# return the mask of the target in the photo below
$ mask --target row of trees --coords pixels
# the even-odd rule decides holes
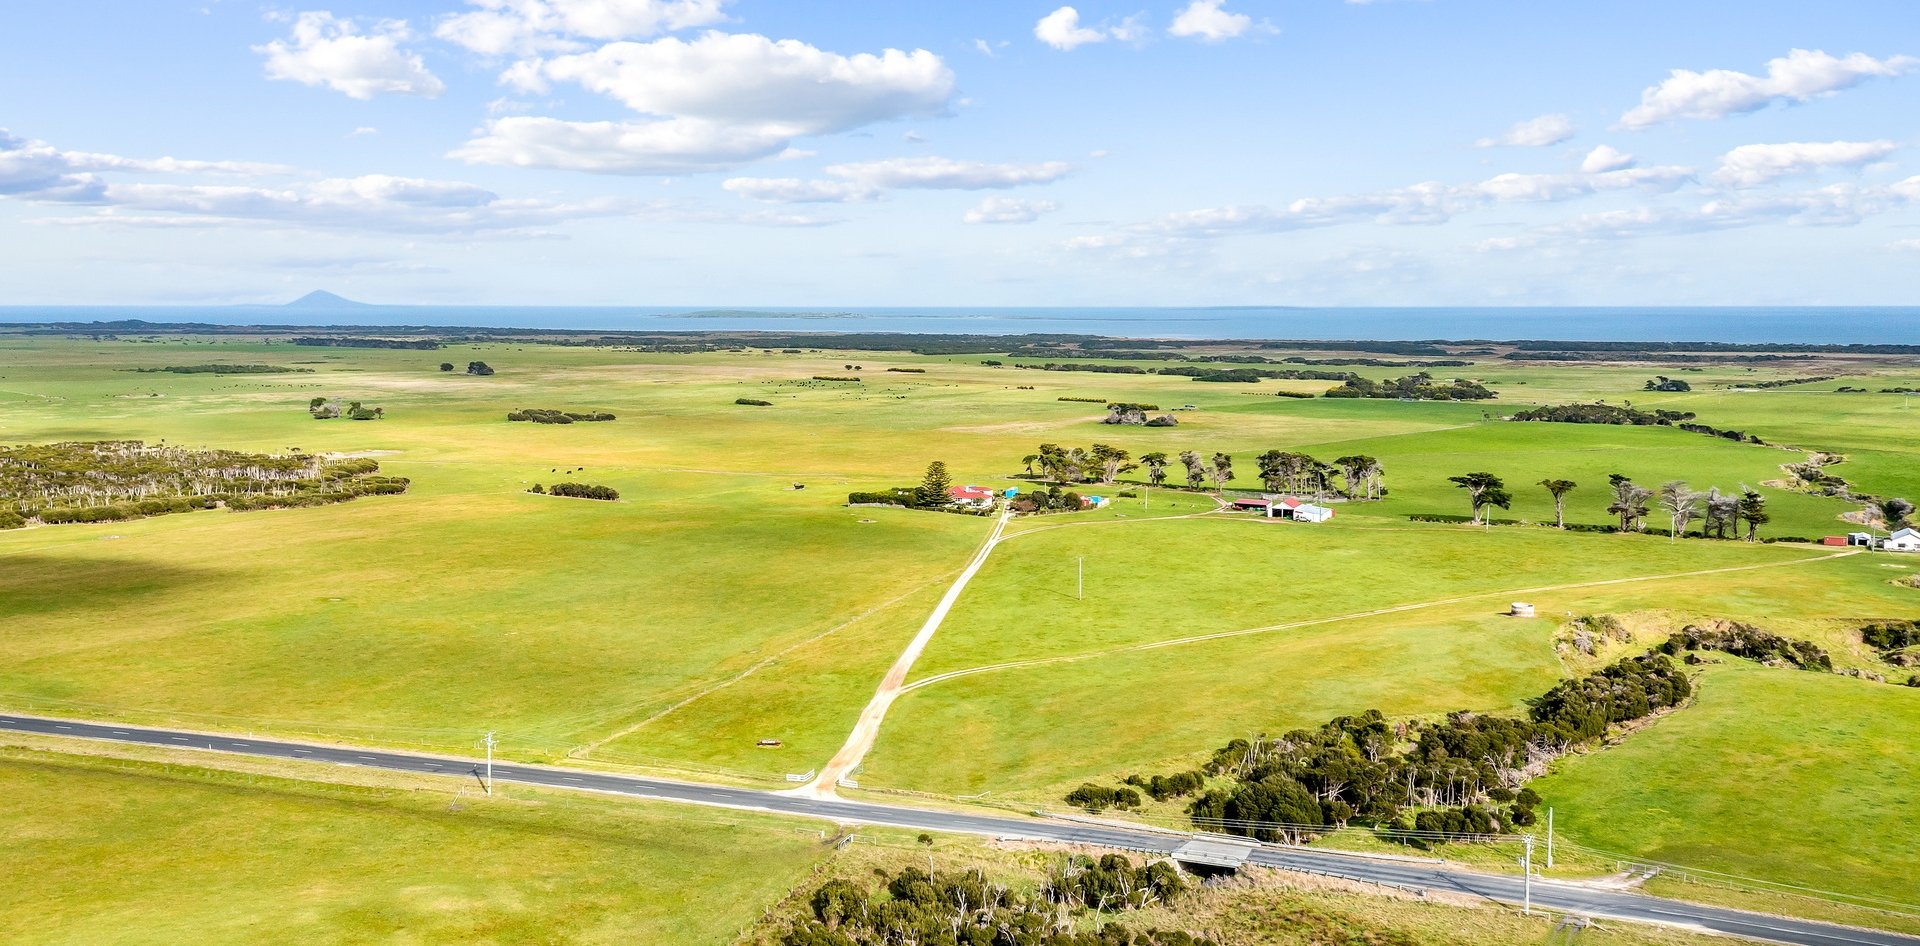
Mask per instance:
[[[1702,522],[1700,533],[1703,537],[1757,541],[1758,528],[1771,520],[1764,496],[1742,483],[1738,493],[1722,493],[1717,486],[1698,492],[1683,481],[1673,480],[1653,490],[1639,485],[1618,473],[1609,475],[1610,500],[1606,512],[1617,517],[1619,532],[1644,532],[1654,502],[1668,513],[1672,536],[1679,537],[1696,521]],[[1474,525],[1487,520],[1493,508],[1509,509],[1513,498],[1502,477],[1483,471],[1449,477],[1449,482],[1468,493]],[[1555,505],[1555,527],[1566,528],[1565,513],[1566,497],[1580,485],[1569,479],[1548,478],[1537,484],[1549,493]]]
[[[1144,467],[1150,486],[1164,486],[1176,465],[1189,489],[1224,488],[1234,477],[1234,458],[1220,451],[1208,457],[1196,451],[1182,451],[1175,456],[1156,451],[1134,458],[1127,450],[1098,442],[1087,449],[1062,447],[1048,443],[1022,459],[1029,474],[1064,483],[1096,482],[1112,485],[1121,474]],[[1346,455],[1328,464],[1304,453],[1270,449],[1256,457],[1260,479],[1267,489],[1326,497],[1335,492],[1354,500],[1373,500],[1385,496],[1384,468],[1376,458],[1365,455]]]
[[[1231,779],[1231,786],[1200,792],[1187,808],[1197,827],[1269,840],[1297,841],[1355,821],[1405,831],[1487,834],[1533,823],[1538,797],[1523,786],[1571,748],[1595,742],[1616,725],[1682,704],[1692,692],[1685,673],[1670,657],[1659,653],[1624,659],[1589,676],[1563,681],[1531,702],[1524,718],[1457,712],[1440,721],[1390,721],[1377,710],[1333,719],[1317,729],[1296,730],[1275,738],[1236,739],[1216,752],[1200,774]],[[1408,818],[1405,808],[1429,809]]]

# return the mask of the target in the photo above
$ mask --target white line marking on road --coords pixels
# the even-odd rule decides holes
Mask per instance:
[[[55,728],[65,730],[70,730],[73,728],[71,726],[59,724],[55,724]]]

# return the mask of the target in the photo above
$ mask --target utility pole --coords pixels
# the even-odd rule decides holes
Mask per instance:
[[[1524,875],[1523,890],[1524,888],[1523,914],[1531,916],[1531,888],[1532,870],[1531,866],[1534,844],[1534,838],[1531,834],[1524,836],[1525,853],[1522,861]]]
[[[493,782],[492,770],[493,766],[493,751],[496,743],[495,732],[489,731],[485,737],[485,745],[487,753],[484,786],[486,794],[490,796],[492,792]]]
[[[1077,577],[1076,600],[1083,600],[1084,594],[1084,556],[1077,558]]]
[[[1554,865],[1553,849],[1554,831],[1554,811],[1550,806],[1548,814],[1548,819],[1546,843],[1546,858],[1545,863],[1546,869],[1551,870]]]

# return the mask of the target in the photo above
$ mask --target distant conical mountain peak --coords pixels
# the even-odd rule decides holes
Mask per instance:
[[[286,304],[287,307],[320,308],[332,308],[361,306],[366,304],[350,300],[328,291],[322,290],[316,290]]]

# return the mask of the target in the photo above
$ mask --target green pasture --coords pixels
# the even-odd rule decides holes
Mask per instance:
[[[673,811],[642,802],[521,792],[514,798],[327,785],[150,763],[93,760],[22,750],[0,751],[0,835],[7,837],[7,871],[15,881],[0,885],[0,940],[20,946],[301,943],[516,944],[729,943],[826,855],[813,824],[733,813]]]
[[[1913,878],[1920,869],[1920,850],[1911,841],[1920,828],[1920,801],[1911,789],[1920,775],[1914,736],[1920,729],[1920,690],[1833,675],[1761,667],[1730,659],[1702,674],[1696,702],[1608,749],[1567,760],[1534,786],[1556,810],[1558,829],[1579,843],[1632,858],[1646,858],[1789,884],[1916,903]]]
[[[1920,383],[1902,360],[1679,367],[1483,362],[1433,373],[1483,379],[1502,395],[1484,404],[1276,398],[1321,382],[1204,383],[1176,377],[1033,371],[980,365],[981,357],[821,351],[678,354],[495,343],[422,351],[311,348],[243,339],[85,340],[0,338],[0,443],[123,438],[256,450],[301,449],[373,455],[413,491],[328,507],[253,513],[202,512],[131,522],[0,531],[0,708],[462,750],[493,729],[507,756],[649,766],[702,776],[772,778],[825,763],[884,673],[993,525],[989,518],[843,506],[846,492],[914,483],[930,460],[946,461],[956,482],[1032,488],[1020,460],[1042,443],[1233,455],[1236,490],[1257,490],[1257,454],[1272,449],[1380,457],[1390,494],[1382,503],[1340,503],[1335,521],[1312,527],[1216,512],[1209,496],[1142,486],[1143,471],[1080,492],[1128,496],[1101,510],[1017,521],[947,619],[894,707],[860,777],[867,786],[1051,802],[1077,782],[1190,763],[1230,739],[1375,707],[1395,715],[1512,710],[1580,667],[1554,650],[1554,634],[1568,613],[1636,613],[1664,626],[1707,617],[1738,617],[1822,642],[1843,666],[1888,671],[1847,637],[1853,618],[1912,616],[1920,591],[1893,584],[1920,569],[1920,556],[1830,556],[1834,549],[1413,523],[1408,515],[1469,511],[1447,476],[1484,469],[1504,477],[1516,500],[1502,518],[1551,519],[1543,478],[1575,479],[1568,519],[1606,523],[1606,474],[1620,471],[1644,485],[1760,486],[1774,515],[1763,536],[1844,532],[1850,504],[1762,487],[1805,454],[1666,429],[1510,423],[1496,419],[1524,406],[1594,400],[1697,411],[1703,422],[1849,458],[1835,469],[1869,492],[1920,494],[1920,445],[1905,397],[1833,391]],[[1719,668],[1701,701],[1616,749],[1570,764],[1558,780],[1632,756],[1641,740],[1710,720],[1714,685],[1775,678]],[[1823,713],[1837,721],[1886,717],[1886,703],[1915,692],[1832,677]],[[1105,426],[1103,406],[1062,397],[1155,403],[1181,420],[1173,429]],[[128,370],[211,361],[311,367],[312,374],[179,375]],[[1828,764],[1788,784],[1781,806],[1826,804],[1845,772]],[[385,408],[381,422],[311,421],[304,407],[316,395]],[[504,420],[517,408],[613,411],[612,423],[545,426]],[[614,486],[617,504],[532,495],[528,486],[565,480]],[[1733,783],[1665,781],[1671,809],[1696,813]],[[1807,870],[1851,856],[1809,834],[1778,866]],[[1846,373],[1820,385],[1735,392],[1736,381]],[[1572,837],[1649,852],[1666,837],[1611,836],[1574,824]],[[1753,733],[1714,725],[1703,752],[1737,755]],[[1689,380],[1685,395],[1640,391],[1656,372]],[[1756,720],[1799,695],[1756,688]],[[1541,619],[1499,617],[1512,599],[1537,603]],[[437,370],[475,359],[494,366],[492,378]],[[1770,858],[1758,849],[1727,863],[1766,873]]]

